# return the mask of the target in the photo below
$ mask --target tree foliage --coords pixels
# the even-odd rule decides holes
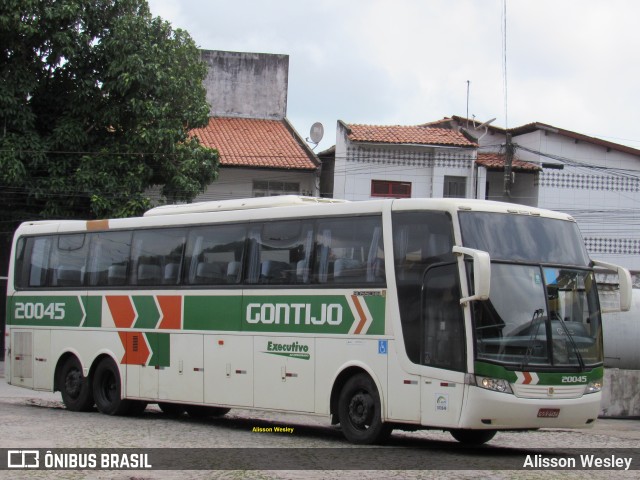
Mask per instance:
[[[190,35],[151,15],[146,0],[0,0],[0,200],[12,219],[128,216],[138,214],[149,206],[148,189],[157,185],[169,201],[190,201],[217,177],[218,152],[201,146],[197,139],[189,136],[189,129],[207,124],[209,111],[202,82],[207,70]]]

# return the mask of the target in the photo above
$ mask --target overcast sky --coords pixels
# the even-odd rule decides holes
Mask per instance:
[[[640,26],[640,1],[628,0],[506,0],[506,100],[504,84],[504,0],[148,0],[153,14],[170,22],[173,27],[187,30],[201,49],[288,54],[289,58],[288,118],[303,137],[309,136],[309,127],[318,120],[325,126],[325,136],[316,153],[335,144],[335,126],[338,119],[351,123],[390,125],[414,125],[467,113],[467,81],[470,81],[468,112],[481,122],[496,117],[495,126],[514,127],[537,121],[640,149]]]

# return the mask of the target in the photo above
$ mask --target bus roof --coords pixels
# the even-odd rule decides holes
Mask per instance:
[[[374,199],[366,201],[350,201],[289,195],[285,196],[254,198],[157,207],[146,212],[144,217],[134,217],[104,220],[55,220],[24,222],[16,233],[29,234],[67,233],[89,231],[102,231],[143,227],[150,227],[242,221],[253,221],[261,219],[284,219],[299,216],[346,215],[359,215],[380,212],[386,208],[396,211],[427,210],[447,211],[451,213],[468,211],[500,213],[543,217],[575,222],[568,214],[516,204],[473,199],[455,198]],[[308,208],[299,210],[302,205]]]
[[[166,205],[153,208],[144,213],[145,217],[151,216],[168,215],[191,213],[198,213],[255,209],[288,206],[295,206],[316,204],[344,203],[348,200],[290,195],[276,196],[202,202],[187,204]]]

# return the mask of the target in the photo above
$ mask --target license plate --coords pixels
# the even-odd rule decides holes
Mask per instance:
[[[555,418],[559,417],[560,409],[542,408],[541,408],[538,412],[537,417],[540,418]]]

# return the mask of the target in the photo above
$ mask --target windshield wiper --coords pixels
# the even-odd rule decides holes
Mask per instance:
[[[580,370],[583,371],[585,368],[584,360],[583,359],[576,344],[572,334],[566,325],[564,319],[558,315],[559,322],[564,330],[565,334],[568,338],[576,355],[578,362],[580,366]]]
[[[541,308],[534,311],[533,315],[529,323],[529,326],[532,330],[521,366],[521,370],[525,371],[524,370],[528,363],[533,351],[535,339],[537,337],[539,329],[542,324],[542,321],[538,322],[534,332],[533,327],[534,322],[538,319],[541,319],[545,309]]]

